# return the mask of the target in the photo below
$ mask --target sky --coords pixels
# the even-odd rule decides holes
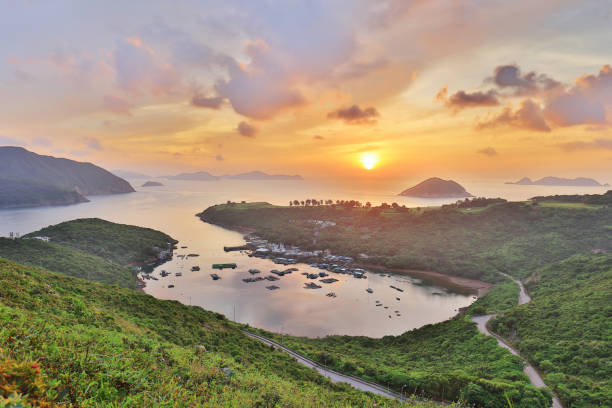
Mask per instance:
[[[92,1],[0,0],[0,145],[18,145],[39,153],[93,162],[109,169],[123,169],[158,175],[204,170],[216,174],[260,170],[270,173],[299,174],[312,179],[415,179],[434,176],[453,178],[494,179],[556,175],[566,177],[588,176],[612,183],[612,3],[608,0],[541,0],[535,1],[459,0],[262,0]]]

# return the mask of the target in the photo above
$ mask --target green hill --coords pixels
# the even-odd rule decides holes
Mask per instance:
[[[576,256],[537,271],[527,281],[526,286],[533,300],[529,303],[506,311],[492,322],[493,329],[507,338],[544,374],[544,379],[559,395],[567,407],[580,407],[609,406],[612,401],[612,254]]]
[[[166,250],[178,242],[166,234],[152,229],[122,224],[118,224],[96,218],[74,220],[47,227],[23,236],[28,237],[44,236],[49,238],[51,242],[88,252],[122,265],[137,264],[154,261],[158,258],[160,250]]]
[[[152,229],[114,223],[96,218],[92,219],[78,219],[47,227],[18,239],[0,238],[0,256],[24,264],[42,267],[49,270],[72,276],[133,289],[137,288],[136,272],[129,266],[158,262],[163,257],[171,255],[171,249],[177,241],[166,234]],[[49,237],[49,242],[42,241],[33,237]]]
[[[49,156],[39,155],[20,147],[0,146],[0,193],[0,208],[31,206],[70,204],[87,201],[84,197],[90,195],[126,193],[135,191],[128,182],[91,163],[86,163]]]
[[[0,259],[0,406],[21,407],[49,407],[62,406],[101,407],[359,407],[372,406],[385,407],[414,406],[359,392],[345,385],[337,385],[299,364],[286,354],[273,350],[241,333],[238,326],[228,321],[221,315],[171,301],[164,301],[133,291],[77,279]],[[435,405],[423,403],[419,407],[431,407]]]

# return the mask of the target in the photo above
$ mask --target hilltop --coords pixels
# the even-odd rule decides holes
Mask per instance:
[[[466,189],[456,182],[451,180],[445,180],[435,177],[434,178],[430,178],[410,188],[403,191],[398,195],[425,198],[457,198],[474,197],[465,190]]]
[[[112,223],[98,219],[79,219],[48,227],[26,235],[19,239],[0,238],[0,256],[24,264],[41,267],[72,276],[134,289],[138,287],[136,272],[131,266],[159,262],[171,255],[170,249],[176,241],[164,233],[149,229]]]
[[[69,204],[87,201],[86,196],[94,195],[127,193],[135,191],[128,182],[93,164],[48,156],[39,155],[20,147],[0,146],[0,190],[4,194],[0,194],[0,208]]]

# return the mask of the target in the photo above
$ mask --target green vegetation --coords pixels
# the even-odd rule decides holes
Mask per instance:
[[[64,205],[89,201],[76,191],[70,191],[62,187],[40,183],[32,181],[16,180],[8,180],[0,177],[0,208],[8,208],[29,207],[51,205]]]
[[[136,271],[128,266],[157,262],[161,251],[167,251],[176,241],[164,233],[150,229],[113,223],[99,219],[77,219],[41,229],[17,239],[0,238],[0,256],[23,264],[42,267],[49,270],[72,276],[133,289],[137,288]],[[34,237],[49,237],[51,242],[45,242]]]
[[[533,197],[531,200],[535,202],[547,202],[570,203],[579,203],[595,205],[601,205],[612,206],[612,190],[608,190],[605,194],[568,195],[542,196]]]
[[[493,286],[486,295],[477,299],[469,309],[469,313],[474,316],[498,313],[509,309],[516,306],[519,293],[519,286],[508,278],[506,280]]]
[[[164,301],[133,291],[81,280],[0,259],[0,396],[0,407],[48,407],[61,406],[100,407],[365,407],[374,406],[385,407],[414,406],[359,392],[345,385],[337,385],[296,362],[290,357],[244,335],[237,326],[220,315],[173,301]],[[424,403],[417,406],[432,408],[433,404]]]
[[[548,392],[531,386],[527,377],[522,371],[521,359],[499,347],[494,339],[480,334],[467,316],[463,315],[438,324],[425,326],[398,336],[386,336],[381,339],[349,336],[330,336],[318,339],[284,336],[284,344],[320,363],[339,371],[358,376],[389,386],[399,392],[403,386],[411,393],[449,400],[459,400],[478,407],[507,407],[506,395],[511,399],[515,407],[550,407],[550,396]],[[280,341],[280,336],[262,331],[265,336],[274,337]]]
[[[50,226],[23,236],[27,237],[45,236],[50,238],[51,242],[71,247],[93,254],[121,265],[149,263],[156,260],[160,250],[166,250],[177,241],[162,232],[147,228],[118,224],[95,218],[79,219]]]
[[[525,283],[532,298],[530,303],[509,310],[491,322],[492,328],[507,339],[544,374],[544,379],[560,397],[567,407],[611,406],[612,401],[612,255],[578,255],[535,272]]]
[[[449,274],[494,281],[501,280],[497,271],[508,272],[518,277],[525,277],[538,268],[579,253],[585,253],[597,248],[610,249],[610,231],[604,226],[612,224],[612,207],[605,206],[586,209],[547,207],[518,202],[496,203],[475,212],[467,212],[460,208],[445,208],[416,211],[395,205],[374,207],[362,206],[354,201],[331,205],[278,207],[260,204],[218,205],[209,208],[199,215],[205,221],[233,228],[251,228],[258,235],[271,241],[296,245],[304,249],[330,249],[333,253],[353,256],[358,260],[361,253],[368,254],[368,264],[384,267],[432,270]],[[322,229],[310,220],[334,221],[337,225]]]
[[[49,270],[63,273],[67,275],[109,284],[116,284],[120,286],[133,289],[137,288],[136,272],[129,268],[106,260],[94,255],[70,247],[36,239],[16,239],[0,238],[0,256],[23,264],[42,267]]]

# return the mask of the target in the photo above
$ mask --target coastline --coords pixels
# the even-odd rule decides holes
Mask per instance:
[[[361,263],[357,263],[358,266],[374,270],[386,271],[394,273],[412,276],[420,278],[428,278],[433,281],[443,281],[448,285],[468,290],[472,293],[480,297],[486,294],[494,284],[474,279],[462,277],[454,275],[450,275],[434,271],[419,270],[400,268],[391,268],[373,264]]]
[[[420,278],[425,278],[426,280],[442,282],[445,286],[449,286],[459,290],[467,291],[471,294],[475,294],[479,297],[484,296],[494,284],[475,279],[467,278],[454,275],[450,275],[439,272],[398,268],[390,268],[379,265],[356,262],[355,265],[361,267],[379,271],[383,271],[406,275],[414,276]],[[255,229],[247,227],[236,226],[232,226],[211,222],[207,220],[200,213],[196,215],[201,221],[227,229],[246,234],[254,233]]]

